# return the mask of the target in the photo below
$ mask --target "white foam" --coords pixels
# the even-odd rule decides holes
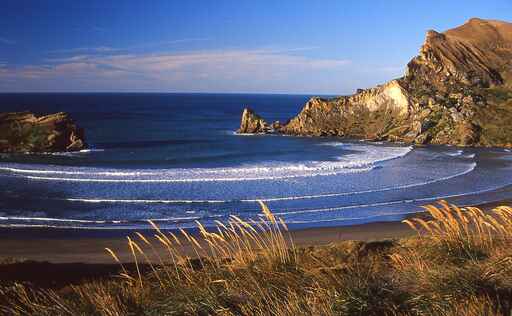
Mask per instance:
[[[463,150],[458,150],[454,152],[448,152],[445,154],[449,156],[456,157],[461,156],[463,154]]]
[[[370,207],[386,206],[400,204],[408,204],[418,202],[425,202],[436,201],[449,198],[460,197],[485,193],[495,191],[511,185],[510,183],[505,185],[469,192],[460,193],[458,194],[444,195],[432,197],[411,199],[383,202],[364,204],[352,205],[336,207],[325,208],[315,209],[310,209],[297,211],[283,212],[274,212],[273,214],[278,216],[296,214],[314,213],[321,212],[335,211],[349,209],[365,208]]]
[[[286,179],[292,178],[333,175],[337,174],[367,172],[373,169],[376,164],[403,157],[412,151],[412,147],[383,146],[352,144],[346,144],[344,145],[352,152],[330,161],[311,161],[298,163],[280,162],[272,161],[238,167],[222,168],[214,168],[166,169],[154,170],[140,169],[136,170],[93,168],[87,167],[70,167],[46,166],[45,170],[33,165],[13,164],[5,164],[0,167],[0,171],[4,171],[34,180],[76,182],[133,183],[214,182],[219,181],[248,181]]]
[[[102,152],[105,150],[103,149],[83,149],[78,151],[58,152],[53,152],[37,153],[40,154],[56,156],[64,156],[71,157],[78,156],[95,152]],[[28,153],[31,154],[33,153]]]
[[[70,219],[57,218],[35,217],[29,217],[5,216],[1,216],[0,220],[6,221],[10,220],[19,221],[37,221],[58,222],[73,222],[77,223],[96,224],[104,224],[109,222],[110,221],[100,220],[92,220]]]
[[[279,212],[273,212],[274,215],[279,216],[340,211],[352,209],[375,207],[403,204],[407,204],[436,201],[444,199],[474,195],[495,191],[511,185],[510,183],[504,185],[468,192],[430,197],[400,200],[372,203],[313,209],[307,209],[295,211]],[[90,224],[129,223],[125,220],[87,220],[56,218],[34,217],[11,217],[1,216],[0,220],[6,221],[11,220],[34,222],[64,222],[86,224]],[[320,219],[316,219],[312,221],[307,221],[285,220],[286,223],[291,224],[306,223],[360,220],[389,215],[401,215],[418,212],[411,208],[410,212],[394,213],[380,213],[362,217]],[[130,226],[118,227],[119,226],[111,227],[71,226],[62,226],[46,224],[20,224],[0,224],[0,227],[31,227],[84,229],[134,229]],[[172,222],[177,224],[181,221],[189,221],[204,220],[210,218],[220,218],[227,215],[218,214],[208,216],[205,219],[198,216],[173,217],[167,218],[155,218],[150,220],[157,222]],[[264,216],[262,213],[257,216]],[[137,220],[141,222],[147,220]]]
[[[9,167],[0,167],[0,170],[7,171],[15,173],[30,174],[54,174],[77,175],[93,175],[116,176],[120,177],[131,176],[138,176],[151,175],[155,175],[158,173],[144,172],[96,172],[92,171],[92,172],[77,171],[55,170],[28,169],[15,168]]]
[[[213,203],[247,202],[258,202],[256,201],[270,202],[296,200],[310,199],[314,199],[330,197],[348,196],[364,194],[390,191],[406,189],[423,186],[431,184],[445,181],[471,173],[476,168],[477,163],[473,162],[467,169],[459,173],[443,177],[428,181],[403,185],[388,187],[372,190],[366,190],[346,192],[299,196],[275,197],[265,198],[265,197],[250,199],[242,199],[238,201],[230,200],[165,200],[161,199],[157,200],[141,199],[99,199],[77,198],[67,198],[62,200],[77,202],[92,203],[109,203],[154,204],[174,204]]]
[[[56,222],[69,223],[92,224],[114,224],[127,223],[130,221],[124,219],[102,220],[85,220],[81,219],[59,218],[47,217],[9,216],[0,216],[0,221],[9,221],[32,222]],[[184,216],[182,217],[154,218],[137,220],[133,221],[143,221],[145,222],[149,220],[155,222],[171,222],[188,221],[192,221],[202,219],[198,216]],[[217,214],[219,215],[210,215],[205,218],[218,218],[225,217],[225,215]]]
[[[135,228],[131,226],[102,226],[104,227],[98,226],[65,226],[45,224],[0,224],[0,228],[43,228],[62,229],[85,230],[131,230]]]
[[[346,145],[345,143],[341,142],[333,141],[335,142],[329,142],[318,144],[320,146],[324,146],[337,147],[341,147]]]
[[[84,150],[80,150],[79,153],[85,153],[98,152],[102,152],[106,150],[103,149],[82,149]]]
[[[201,219],[201,217],[196,216],[190,217],[182,217],[164,218],[155,218],[149,219],[150,221],[155,222],[165,222],[184,221],[192,221]]]
[[[226,203],[231,201],[223,200],[165,200],[161,199],[157,200],[143,199],[98,199],[76,198],[65,198],[63,199],[53,199],[56,200],[62,200],[74,202],[95,203],[114,203],[137,204],[182,204],[203,203],[203,204],[210,203]]]
[[[203,178],[181,179],[108,179],[86,178],[64,178],[50,177],[30,176],[26,176],[27,179],[52,181],[71,182],[86,182],[109,183],[180,183],[203,182],[228,182],[274,180],[289,179],[294,178],[318,176],[322,176],[335,175],[341,173],[357,173],[371,171],[374,168],[352,168],[341,172],[324,172],[305,175],[303,174],[294,175],[272,176],[250,177],[241,177],[219,178]]]
[[[404,212],[400,213],[392,212],[387,212],[385,213],[380,213],[363,217],[345,217],[341,218],[323,219],[318,219],[307,221],[309,220],[288,220],[287,219],[286,224],[308,224],[312,223],[333,222],[339,222],[357,220],[367,220],[373,218],[377,218],[385,216],[395,216],[406,215],[412,213],[416,213],[414,212]]]
[[[431,197],[401,200],[382,202],[334,207],[283,212],[273,212],[274,215],[279,216],[338,211],[352,209],[407,204],[422,202],[428,202],[457,197],[480,194],[495,191],[507,187],[511,183],[500,186],[469,192]],[[64,222],[90,224],[127,223],[127,220],[108,220],[110,221],[49,218],[37,217],[0,217],[0,220],[39,221],[48,222]],[[17,224],[0,224],[0,227],[17,228],[50,228],[73,229],[102,229],[106,230],[113,229],[134,229],[134,226],[116,226],[112,227],[98,226],[64,226],[45,224]],[[348,221],[351,220],[361,220],[390,215],[403,215],[417,212],[418,210],[412,209],[409,211],[398,213],[379,213],[363,217],[316,219],[311,221],[301,220],[284,220],[288,224],[301,224],[323,222]],[[221,218],[227,215],[211,215],[206,218],[202,218],[198,216],[181,217],[161,218],[149,219],[155,222],[172,222],[177,224],[181,221],[193,221],[202,220],[210,218]],[[257,216],[263,217],[264,213]],[[143,222],[148,220],[139,220]]]

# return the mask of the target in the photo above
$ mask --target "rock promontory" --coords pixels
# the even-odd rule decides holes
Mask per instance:
[[[512,120],[512,23],[474,18],[461,26],[441,33],[431,30],[426,33],[425,41],[420,49],[419,54],[408,63],[404,76],[379,86],[368,89],[358,89],[357,94],[326,99],[315,97],[309,100],[298,115],[276,129],[278,133],[294,135],[335,136],[373,140],[382,140],[421,144],[449,144],[463,146],[497,146],[510,147],[512,143],[512,129],[508,128]]]
[[[250,133],[248,134],[270,133],[273,129],[267,122],[258,115],[250,108],[245,108],[242,114],[241,122],[240,127],[237,132],[243,134]]]
[[[14,153],[29,152],[35,153],[40,152],[55,152],[78,151],[86,148],[83,129],[77,126],[67,113],[61,112],[43,116],[37,116],[30,112],[9,112],[7,113],[0,113],[0,152]]]

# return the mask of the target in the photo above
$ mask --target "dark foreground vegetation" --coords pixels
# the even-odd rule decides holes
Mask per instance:
[[[277,315],[510,315],[512,307],[512,208],[500,207],[487,214],[476,208],[459,209],[442,201],[438,207],[428,206],[428,217],[403,221],[418,231],[418,237],[370,242],[341,242],[327,246],[296,248],[290,238],[285,224],[277,218],[262,204],[264,215],[259,222],[247,222],[233,216],[228,224],[219,223],[215,231],[208,231],[198,223],[201,232],[200,236],[192,236],[183,231],[178,236],[155,228],[155,236],[146,236],[136,233],[128,239],[128,246],[132,253],[134,263],[128,266],[120,263],[114,251],[107,249],[119,266],[119,276],[58,288],[42,288],[27,284],[4,284],[0,290],[0,310],[6,315]],[[162,245],[166,251],[157,251]]]

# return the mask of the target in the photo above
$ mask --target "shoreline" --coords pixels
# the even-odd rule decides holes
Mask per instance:
[[[133,261],[127,243],[126,236],[133,236],[136,231],[128,231],[122,236],[120,231],[110,236],[88,236],[84,238],[80,238],[81,231],[69,232],[72,236],[54,236],[55,232],[47,231],[48,236],[44,236],[44,233],[39,232],[37,237],[29,236],[31,229],[19,229],[16,233],[18,237],[5,238],[7,231],[0,231],[0,258],[0,262],[8,260],[21,260],[56,263],[113,264],[113,258],[105,251],[106,247],[113,249],[122,262],[128,262]],[[334,242],[348,240],[356,240],[365,241],[405,237],[415,234],[408,226],[398,221],[391,222],[378,222],[349,226],[308,228],[289,231],[296,246],[311,246],[324,245]],[[155,233],[151,230],[146,231],[139,231],[145,236],[151,236]],[[65,232],[60,231],[59,235]]]
[[[64,229],[16,228],[16,229],[0,229],[0,262],[17,261],[33,261],[60,264],[64,263],[97,264],[112,264],[114,259],[105,251],[106,247],[113,249],[121,261],[126,262],[134,261],[127,246],[126,236],[131,236],[136,232],[127,230],[110,232],[87,231]],[[346,226],[304,228],[289,231],[295,245],[300,247],[309,246],[326,245],[333,242],[352,240],[359,241],[368,241],[399,238],[411,236],[416,233],[402,222],[398,221],[384,221]],[[485,210],[490,210],[498,206],[512,204],[512,200],[504,200],[495,202],[485,203],[474,205]],[[146,236],[153,236],[153,230],[139,231]],[[405,215],[405,218],[421,216],[422,212]]]
[[[105,237],[91,236],[84,238],[79,238],[80,231],[75,231],[75,236],[58,237],[54,235],[49,237],[22,235],[28,234],[27,229],[21,229],[17,231],[18,238],[0,238],[0,284],[7,285],[15,283],[27,283],[37,288],[48,288],[66,292],[70,285],[77,285],[86,281],[95,281],[113,278],[121,272],[120,267],[106,251],[106,247],[113,249],[126,268],[130,270],[135,270],[132,256],[127,245],[127,240],[125,236],[115,236]],[[378,222],[348,226],[334,227],[308,228],[296,230],[290,232],[295,245],[301,247],[314,247],[344,241],[371,241],[397,239],[413,236],[417,233],[400,221]],[[490,210],[501,205],[510,205],[512,200],[503,200],[498,202],[484,203],[476,205],[484,210]],[[406,218],[422,216],[423,212],[409,214]],[[162,247],[155,244],[156,250],[167,251]],[[193,257],[192,249],[183,249]],[[5,237],[6,232],[2,229],[0,236]],[[141,269],[148,269],[148,265],[142,264]],[[51,236],[51,230],[46,232]]]
[[[108,237],[70,238],[24,238],[12,239],[0,238],[0,278],[0,284],[28,283],[37,288],[48,288],[66,291],[70,285],[77,285],[85,281],[108,279],[116,276],[122,271],[120,267],[106,251],[106,247],[113,249],[127,270],[136,271],[125,237]],[[400,222],[380,222],[350,226],[338,227],[308,228],[290,232],[295,245],[301,247],[327,245],[334,242],[353,240],[367,241],[405,237],[416,234],[408,226]],[[165,253],[166,249],[155,243],[156,250]],[[1,262],[13,258],[13,263],[1,263]],[[191,249],[185,250],[189,255],[194,256]],[[146,264],[142,264],[140,269],[149,269]],[[156,258],[150,256],[151,260],[156,262]]]

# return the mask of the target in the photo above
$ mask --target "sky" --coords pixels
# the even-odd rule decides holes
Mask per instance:
[[[496,19],[512,22],[512,0],[475,1],[471,0],[429,1],[400,0],[374,1],[326,0],[319,1],[285,0],[233,0],[139,1],[117,0],[108,1],[2,0],[0,4],[0,92],[188,92],[233,93],[349,94],[358,88],[367,88],[401,76],[408,61],[416,55],[429,28],[441,31],[458,26],[472,17]]]

